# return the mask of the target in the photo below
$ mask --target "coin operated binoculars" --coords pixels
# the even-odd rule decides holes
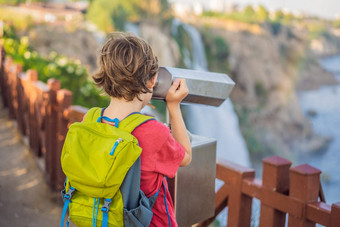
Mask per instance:
[[[216,168],[216,139],[195,135],[188,132],[191,141],[192,151],[192,161],[190,165],[183,168],[179,168],[175,178],[168,180],[170,191],[174,202],[176,218],[179,226],[184,227],[191,226],[202,221],[214,216],[215,206],[215,190]],[[182,101],[185,103],[193,103],[214,106],[219,106],[227,99],[235,84],[226,74],[207,72],[167,67],[160,67],[157,80],[154,89],[152,99],[164,100],[167,93],[174,79],[178,78],[182,78],[186,79],[187,86],[189,90],[189,95]]]

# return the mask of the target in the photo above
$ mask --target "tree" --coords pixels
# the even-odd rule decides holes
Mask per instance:
[[[95,24],[97,25],[98,29],[107,32],[113,29],[113,25],[111,21],[111,13],[115,6],[117,1],[116,0],[112,1],[102,0],[95,0],[90,5],[87,14],[87,18]]]
[[[336,20],[333,22],[333,27],[338,28],[340,28],[340,18]]]
[[[128,12],[126,12],[126,10],[120,3],[116,8],[114,8],[112,13],[111,14],[111,18],[112,24],[113,24],[115,29],[123,31],[125,26],[125,22],[126,22],[129,15],[128,16]]]
[[[276,21],[280,21],[284,19],[285,15],[282,10],[277,10],[274,15],[274,20]]]
[[[126,0],[122,1],[118,0],[92,0],[87,14],[88,19],[97,25],[99,29],[107,32],[111,30],[116,29],[123,30],[126,21],[139,21],[145,19],[153,20],[158,22],[168,18],[170,17],[170,9],[167,0],[146,0],[142,1],[138,0]]]
[[[263,22],[268,20],[269,16],[269,14],[265,7],[262,5],[261,4],[258,8],[257,15],[258,15],[258,19]]]
[[[248,5],[244,10],[244,12],[245,16],[249,17],[253,17],[255,15],[255,11],[253,7],[250,5]]]

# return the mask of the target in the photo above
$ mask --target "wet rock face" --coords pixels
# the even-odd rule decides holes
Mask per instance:
[[[177,44],[169,35],[164,33],[158,26],[146,23],[141,23],[140,25],[140,29],[141,37],[143,37],[151,46],[159,61],[159,65],[162,66],[166,66],[173,67],[177,66],[180,60],[180,52]]]
[[[73,31],[69,31],[63,26],[46,26],[42,25],[40,26],[36,26],[30,30],[26,34],[29,38],[31,47],[35,50],[40,54],[47,56],[53,51],[66,56],[72,59],[79,59],[83,65],[87,66],[90,72],[94,72],[97,67],[97,53],[100,47],[100,43],[96,39],[94,34],[84,29],[77,29]]]
[[[230,61],[232,79],[236,82],[236,87],[230,96],[241,119],[241,125],[242,131],[248,133],[250,127],[254,138],[262,144],[262,148],[274,153],[278,150],[283,153],[289,154],[295,151],[314,151],[322,149],[329,140],[328,138],[322,138],[314,133],[309,122],[302,112],[299,105],[296,92],[296,82],[299,78],[299,73],[298,69],[302,59],[305,55],[308,46],[306,32],[295,28],[290,28],[282,27],[279,33],[272,34],[272,31],[264,26],[261,32],[254,33],[247,31],[233,31],[222,29],[213,29],[214,33],[224,38],[227,42],[231,51]],[[318,64],[308,72],[308,76],[322,72]],[[303,83],[307,84],[311,81],[305,78]],[[314,86],[318,83],[324,83],[319,80],[314,82]]]
[[[334,37],[328,37],[330,38],[322,37],[321,37],[311,40],[310,44],[310,48],[313,54],[319,57],[334,55],[340,52],[340,38],[338,39],[337,40],[335,35]]]

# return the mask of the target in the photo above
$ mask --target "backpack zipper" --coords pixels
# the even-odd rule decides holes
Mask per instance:
[[[118,138],[115,143],[111,150],[110,154],[112,157],[119,143],[123,141],[123,139],[122,138]]]

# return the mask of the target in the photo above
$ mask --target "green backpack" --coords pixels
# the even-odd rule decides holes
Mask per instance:
[[[65,188],[62,192],[62,197],[64,201],[63,211],[61,221],[61,227],[63,226],[67,210],[69,209],[69,217],[67,221],[67,227],[70,220],[78,226],[146,226],[150,224],[152,217],[152,208],[159,191],[148,199],[140,189],[140,157],[142,150],[138,145],[138,141],[131,133],[136,127],[154,118],[137,113],[131,114],[119,123],[117,117],[113,120],[102,115],[104,109],[98,108],[92,108],[86,115],[83,122],[79,123],[73,123],[70,127],[66,137],[61,156],[61,162],[62,168],[66,176],[65,184]],[[115,127],[105,123],[100,123],[102,118],[108,121],[115,122]]]

